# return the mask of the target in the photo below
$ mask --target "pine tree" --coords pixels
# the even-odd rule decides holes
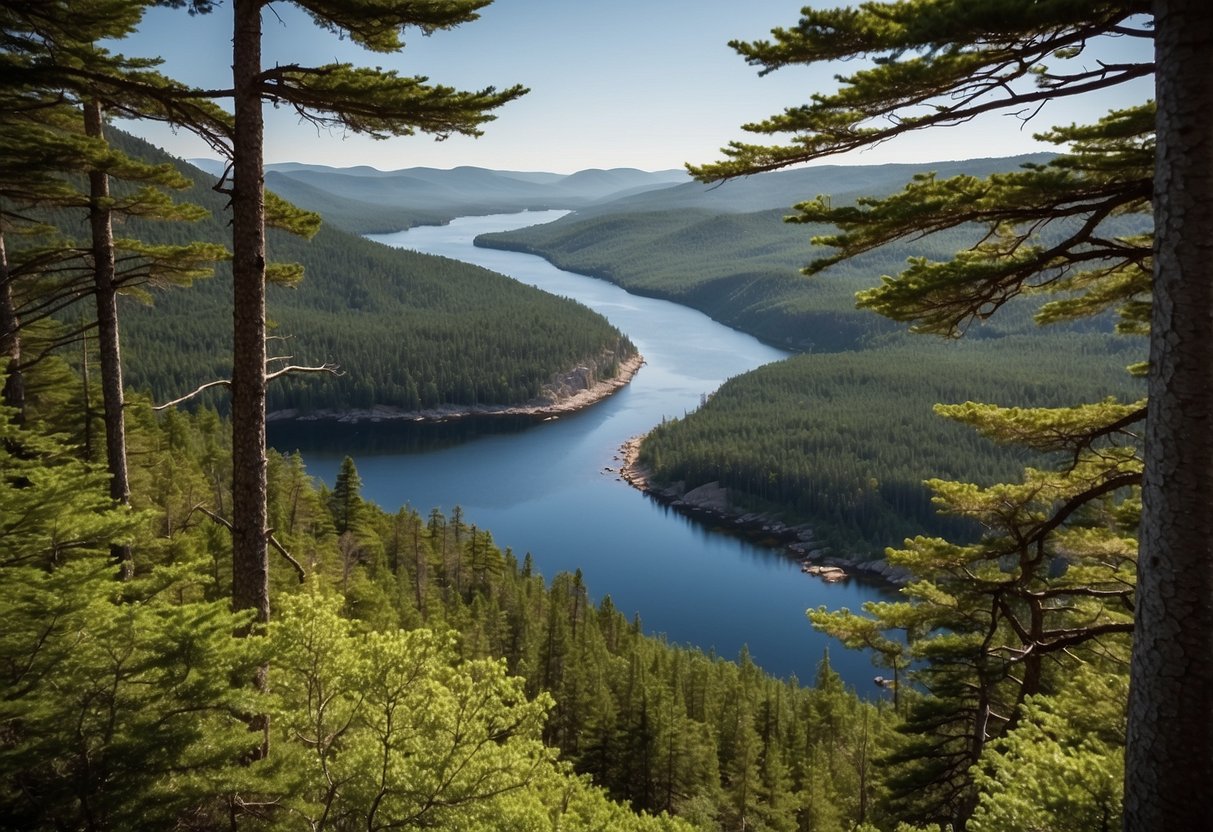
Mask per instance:
[[[233,232],[234,332],[231,388],[233,443],[233,604],[238,609],[255,609],[260,625],[269,620],[266,495],[265,400],[266,394],[266,313],[265,308],[267,199],[264,189],[262,106],[265,100],[293,106],[308,120],[379,137],[427,132],[442,136],[458,132],[476,136],[489,111],[524,93],[522,87],[466,93],[384,71],[341,64],[307,68],[292,64],[263,69],[261,57],[261,16],[267,0],[234,0],[233,71],[234,129],[231,198]],[[431,32],[471,21],[487,0],[452,0],[423,4],[394,0],[365,4],[323,0],[299,4],[317,23],[375,51],[388,52],[402,48],[401,33],[408,26]]]
[[[1209,107],[1213,100],[1213,17],[1205,4],[1181,0],[1160,0],[1153,5],[1156,30],[1157,162],[1154,177],[1154,269],[1150,348],[1149,413],[1146,423],[1140,572],[1128,724],[1125,792],[1126,829],[1195,828],[1213,816],[1213,798],[1203,785],[1213,780],[1213,733],[1208,720],[1213,689],[1213,549],[1213,439],[1213,394],[1206,371],[1213,361],[1213,312],[1206,241],[1213,232],[1209,194],[1213,191]]]
[[[361,489],[361,481],[354,462],[351,457],[345,456],[334,482],[334,486],[330,496],[330,503],[335,529],[339,535],[353,530],[358,524],[362,506]]]
[[[0,607],[0,719],[6,727],[0,742],[0,816],[15,829],[120,829],[138,826],[168,827],[211,801],[215,789],[248,746],[247,733],[233,714],[248,706],[248,692],[231,687],[232,674],[249,673],[256,658],[230,636],[241,622],[227,610],[227,603],[197,599],[197,561],[146,570],[134,581],[118,584],[108,550],[114,542],[147,544],[148,517],[107,498],[106,471],[80,460],[62,438],[13,425],[9,408],[0,411],[0,577],[5,588]]]
[[[1208,367],[1210,304],[1203,240],[1207,203],[1210,15],[1196,2],[1037,3],[997,0],[973,4],[920,0],[869,4],[858,10],[806,10],[799,27],[774,31],[774,40],[736,45],[751,62],[771,70],[790,64],[866,55],[879,57],[874,67],[843,77],[843,89],[748,128],[761,133],[795,133],[790,144],[772,147],[736,143],[726,150],[729,161],[695,170],[708,178],[772,169],[869,144],[925,127],[950,125],[995,109],[1030,114],[1042,105],[1156,73],[1157,102],[1111,114],[1097,125],[1056,130],[1051,137],[1074,145],[1073,153],[1006,179],[936,181],[925,174],[892,199],[835,207],[824,198],[804,204],[799,220],[838,222],[844,233],[827,239],[844,257],[881,241],[953,226],[957,220],[983,222],[990,232],[980,245],[943,264],[914,260],[906,271],[861,297],[861,303],[930,331],[955,334],[1027,291],[1062,291],[1069,294],[1041,308],[1044,321],[1118,310],[1124,330],[1151,333],[1150,403],[1127,414],[1096,416],[1070,433],[1084,457],[1095,441],[1133,444],[1133,426],[1145,423],[1141,572],[1136,598],[1133,692],[1126,780],[1126,829],[1193,828],[1212,812],[1198,784],[1213,777],[1213,737],[1204,729],[1213,682],[1213,630],[1203,613],[1213,592],[1213,572],[1209,571],[1210,393],[1198,367]],[[1141,475],[1130,450],[1078,499],[1072,495],[1041,529],[1050,533]],[[1154,41],[1154,58],[1084,67],[1068,61],[1106,35]],[[1154,236],[1116,234],[1112,222],[1120,215],[1153,212]],[[1037,236],[1050,223],[1057,231]]]
[[[14,0],[2,5],[11,110],[6,111],[11,129],[26,131],[25,141],[16,143],[11,187],[23,181],[28,189],[12,194],[19,210],[75,207],[87,209],[91,240],[83,247],[65,239],[37,249],[26,259],[36,276],[54,271],[57,277],[28,295],[35,319],[59,311],[85,292],[94,296],[110,494],[122,504],[130,498],[125,442],[124,401],[117,301],[120,292],[136,292],[146,283],[188,283],[192,278],[209,273],[209,265],[226,254],[221,247],[203,244],[151,247],[132,240],[114,239],[113,216],[187,220],[199,219],[207,213],[193,206],[175,205],[160,188],[182,188],[190,183],[168,165],[154,166],[140,163],[112,149],[104,139],[104,113],[109,107],[129,115],[171,119],[167,106],[188,96],[188,91],[151,70],[152,61],[128,60],[97,45],[100,40],[121,38],[134,30],[148,3],[104,0],[67,3],[55,0],[35,4]],[[10,280],[15,276],[5,262],[6,282],[0,300],[9,355],[19,355],[19,316]],[[223,127],[225,116],[204,105],[188,104],[189,120],[205,132]],[[123,196],[111,194],[110,174],[144,187]],[[129,551],[117,547],[113,555],[124,564],[128,578],[133,572]],[[87,191],[77,194],[70,177],[87,175]],[[19,371],[11,377],[19,386]]]
[[[977,773],[981,797],[970,826],[978,832],[1011,832],[1024,829],[1046,829],[1098,832],[1122,827],[1127,676],[1084,666],[1058,695],[1031,697],[1019,726],[987,749]]]

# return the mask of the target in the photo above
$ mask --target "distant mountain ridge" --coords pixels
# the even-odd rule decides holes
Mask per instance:
[[[626,195],[579,210],[578,219],[599,215],[696,209],[717,213],[751,213],[773,209],[786,209],[822,194],[830,194],[836,204],[853,200],[860,196],[877,196],[897,191],[917,173],[934,172],[942,179],[964,174],[986,177],[989,173],[1013,170],[1025,164],[1046,162],[1056,154],[1037,153],[1011,157],[940,161],[924,163],[894,163],[874,165],[819,165],[781,170],[707,184],[691,180],[661,189]]]
[[[420,224],[440,223],[461,215],[557,208],[577,209],[688,183],[688,174],[680,169],[649,172],[632,168],[588,169],[569,174],[528,171],[503,171],[467,166],[445,169],[418,167],[384,172],[368,166],[344,168],[304,163],[289,162],[266,165],[266,186],[299,206],[321,212],[331,223],[357,233],[391,232]],[[191,163],[216,177],[222,174],[223,164],[211,159],[192,159]]]
[[[680,210],[701,210],[716,214],[739,214],[786,208],[826,192],[837,202],[852,201],[859,196],[891,193],[920,172],[933,171],[943,178],[965,173],[980,176],[1026,164],[1047,162],[1054,154],[1038,153],[1012,157],[869,165],[823,165],[789,169],[707,184],[693,181],[684,170],[644,171],[632,168],[588,169],[569,174],[534,171],[508,171],[466,166],[444,169],[421,167],[384,171],[365,165],[345,168],[306,163],[288,162],[267,165],[267,186],[298,205],[322,213],[329,222],[356,233],[385,233],[423,224],[439,224],[464,215],[560,208],[575,211],[577,219],[628,213],[633,214]],[[189,162],[215,176],[222,174],[223,164],[211,159],[193,159]]]

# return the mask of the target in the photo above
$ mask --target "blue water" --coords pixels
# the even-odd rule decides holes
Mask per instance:
[[[331,483],[343,456],[353,456],[363,483],[363,496],[391,510],[405,503],[422,512],[462,506],[466,522],[491,531],[498,546],[532,554],[536,568],[546,576],[580,568],[595,600],[607,595],[627,614],[639,613],[646,632],[734,659],[745,644],[754,660],[771,673],[810,681],[827,644],[834,668],[867,695],[875,670],[866,654],[849,652],[808,625],[804,610],[818,606],[859,608],[865,601],[890,597],[884,590],[855,582],[828,585],[805,575],[784,553],[708,528],[656,503],[617,478],[621,443],[668,418],[681,417],[729,377],[785,357],[787,353],[717,323],[698,312],[669,302],[634,296],[607,282],[563,271],[535,256],[473,247],[476,234],[552,221],[564,211],[462,218],[442,227],[423,227],[373,238],[384,243],[473,262],[558,295],[570,297],[601,313],[633,340],[647,361],[629,386],[589,409],[551,421],[460,422],[437,425],[273,426],[269,440],[280,449],[302,448],[310,471]]]

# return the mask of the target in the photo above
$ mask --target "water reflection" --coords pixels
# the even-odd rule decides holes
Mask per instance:
[[[317,423],[304,421],[295,422],[287,421],[273,422],[268,426],[269,442],[274,447],[298,450],[306,456],[319,452],[330,453],[336,446],[353,458],[373,455],[412,454],[442,450],[484,437],[518,433],[542,421],[540,417],[513,415],[457,419],[441,422],[421,422],[409,420],[385,420],[367,423],[325,423],[319,431]]]
[[[363,483],[363,496],[390,510],[408,504],[422,512],[461,506],[468,522],[491,531],[498,546],[532,554],[537,568],[546,577],[580,568],[596,601],[607,595],[626,614],[638,613],[647,631],[732,659],[745,644],[756,662],[772,673],[809,680],[830,641],[809,627],[804,610],[821,606],[857,609],[866,601],[889,596],[885,590],[856,581],[829,585],[805,575],[779,548],[758,545],[733,531],[704,524],[640,494],[618,478],[618,449],[628,439],[697,408],[702,395],[713,391],[728,378],[788,354],[714,322],[699,312],[664,301],[634,296],[606,282],[562,271],[535,256],[472,247],[476,234],[529,224],[564,212],[459,219],[447,226],[379,236],[380,241],[483,265],[550,292],[571,297],[605,315],[636,344],[648,362],[628,386],[592,408],[551,421],[499,418],[431,424],[388,422],[356,425],[274,424],[270,441],[281,450],[303,449],[309,470],[331,483],[345,454],[354,457]],[[847,681],[869,695],[875,670],[866,655],[840,649],[835,641],[830,660]]]

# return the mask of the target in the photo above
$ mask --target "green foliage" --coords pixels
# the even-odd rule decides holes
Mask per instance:
[[[864,68],[838,77],[839,90],[814,94],[809,104],[787,108],[783,113],[743,127],[756,134],[792,136],[784,146],[764,146],[734,141],[724,150],[725,162],[690,167],[693,174],[707,181],[764,171],[880,143],[912,130],[961,124],[982,113],[1001,110],[1014,113],[1043,101],[1092,92],[1151,74],[1151,63],[1126,61],[1090,74],[1082,64],[1082,54],[1100,37],[1111,33],[1147,38],[1150,32],[1135,25],[1134,16],[1149,14],[1149,4],[1142,2],[1036,2],[1025,0],[965,3],[954,0],[907,0],[895,2],[869,2],[858,8],[803,8],[798,26],[772,30],[772,39],[729,44],[764,73],[792,65],[860,57],[872,59]]]
[[[240,623],[222,602],[199,601],[190,568],[160,569],[133,583],[118,584],[113,568],[93,558],[46,571],[32,567],[5,567],[1,646],[4,696],[0,719],[6,730],[0,748],[0,767],[5,772],[0,813],[24,829],[167,827],[230,782],[232,763],[250,748],[247,731],[237,715],[249,707],[248,696],[229,684],[233,674],[252,671],[248,644],[232,640],[232,629]]]
[[[274,660],[276,701],[271,718],[282,759],[275,762],[290,772],[284,807],[308,824],[331,823],[340,828],[390,828],[398,825],[449,828],[485,828],[496,819],[515,829],[534,825],[543,808],[520,798],[552,763],[552,755],[539,738],[547,703],[544,698],[526,699],[521,679],[506,677],[502,663],[486,660],[458,662],[451,641],[424,630],[357,633],[353,622],[339,617],[340,598],[323,598],[315,586],[300,596],[284,597],[270,636]]]
[[[361,481],[352,459],[347,456],[343,460],[335,481],[333,490],[330,496],[330,503],[335,529],[338,534],[343,534],[360,525],[360,515],[364,512],[360,493]]]
[[[905,601],[867,606],[866,617],[846,611],[809,613],[815,625],[850,643],[881,647],[896,668],[910,657],[916,689],[904,691],[907,739],[889,757],[887,811],[904,820],[964,828],[982,799],[992,828],[1049,828],[1072,817],[1082,825],[1108,823],[1119,809],[1103,784],[1085,799],[1036,781],[1064,777],[1072,759],[1058,750],[1044,775],[1043,761],[1026,753],[1026,744],[1063,731],[1039,695],[1061,695],[1075,668],[1119,669],[1127,657],[1127,634],[1132,632],[1142,465],[1137,427],[1145,419],[1144,403],[1119,404],[1105,390],[1088,397],[1102,403],[1049,410],[1021,399],[1022,408],[953,404],[940,410],[996,440],[1018,442],[1038,456],[1017,483],[983,484],[932,479],[936,505],[945,513],[978,521],[984,533],[972,544],[919,535],[887,556],[913,574]],[[1153,103],[1109,113],[1099,124],[1053,130],[1042,137],[1067,151],[1045,163],[1030,163],[1015,173],[938,177],[922,172],[899,192],[837,203],[825,195],[798,205],[791,222],[835,229],[812,242],[834,249],[806,269],[811,274],[890,245],[973,227],[981,230],[975,242],[938,258],[921,251],[894,275],[857,295],[860,305],[915,329],[954,337],[996,314],[1014,319],[1029,309],[1039,322],[1088,326],[1110,313],[1120,316],[1120,330],[1140,334],[1147,326],[1153,270],[1149,214],[1154,164]],[[802,10],[799,25],[772,31],[772,39],[732,45],[751,63],[768,72],[793,64],[866,58],[864,68],[838,77],[839,88],[744,129],[783,136],[776,147],[735,142],[724,150],[724,161],[691,169],[704,180],[763,172],[871,145],[920,128],[960,124],[988,112],[1035,113],[1038,106],[1151,75],[1151,58],[1127,59],[1091,73],[1081,61],[1086,50],[1106,37],[1152,38],[1148,3],[1035,3],[1027,0],[870,2],[858,8]],[[1006,786],[1007,771],[1041,761],[1022,793]],[[1106,775],[1111,745],[1094,749],[1089,763]],[[1006,736],[1003,758],[985,758],[986,748]],[[1064,391],[1070,401],[1085,398],[1082,390]],[[1039,812],[1021,811],[1035,799]]]
[[[575,770],[638,810],[673,813],[706,828],[729,828],[744,817],[751,827],[794,828],[798,818],[831,811],[840,824],[875,812],[875,758],[889,743],[891,712],[860,701],[836,680],[821,692],[766,677],[744,656],[740,666],[648,638],[607,599],[594,606],[579,575],[559,574],[547,586],[527,565],[493,546],[491,535],[467,523],[457,508],[449,519],[434,510],[426,519],[406,509],[390,515],[364,502],[355,557],[349,558],[329,519],[305,519],[314,509],[293,461],[271,464],[271,522],[300,558],[307,551],[308,570],[344,594],[346,611],[365,626],[388,632],[402,625],[458,630],[457,651],[465,660],[503,659],[509,673],[523,680],[529,697],[551,696],[552,704],[541,735]],[[298,533],[306,522],[320,536],[307,545]],[[818,730],[826,718],[831,728]]]
[[[194,828],[293,828],[321,822],[342,828],[410,818],[445,828],[684,830],[680,816],[701,828],[800,829],[827,817],[836,829],[875,815],[875,758],[890,742],[891,711],[859,700],[826,670],[817,691],[767,677],[744,655],[739,665],[645,637],[607,598],[595,606],[579,575],[557,575],[549,585],[457,512],[423,518],[406,508],[392,514],[359,500],[347,533],[336,531],[346,505],[315,485],[297,457],[271,456],[268,504],[275,537],[310,576],[303,589],[283,558],[271,562],[276,614],[268,639],[233,640],[241,620],[226,612],[231,558],[227,530],[199,509],[224,517],[230,512],[228,432],[213,411],[157,416],[135,399],[129,421],[134,511],[117,512],[130,534],[137,574],[133,582],[117,582],[103,535],[64,565],[5,565],[4,585],[14,587],[1,604],[5,731],[0,737],[0,775],[6,808],[31,828],[126,828],[139,812],[155,826],[187,821]],[[28,469],[65,467],[68,450],[33,431],[12,429],[9,441],[23,439]],[[270,757],[246,764],[261,735],[247,731],[246,714],[270,713]],[[269,699],[230,683],[266,660],[272,669]],[[35,525],[54,528],[56,512],[75,514],[81,501],[63,495]],[[104,496],[103,478],[77,477],[75,491]],[[85,750],[90,764],[118,777],[79,778]],[[16,486],[3,495],[2,516],[26,498]],[[349,464],[343,487],[357,497],[357,470]],[[88,726],[88,748],[74,744],[79,726]]]
[[[96,466],[80,459],[62,435],[48,435],[24,429],[14,424],[12,409],[0,407],[0,506],[0,567],[28,566],[45,569],[108,552],[111,542],[130,542],[141,519],[124,508],[115,506],[108,496],[107,474]]]
[[[0,768],[4,773],[0,796],[0,814],[24,829],[127,828],[136,825],[164,826],[225,786],[232,761],[249,748],[248,735],[237,715],[248,708],[248,696],[230,685],[231,677],[256,663],[247,643],[233,641],[231,634],[241,621],[228,612],[226,604],[207,600],[197,578],[198,562],[184,559],[178,565],[149,568],[137,580],[120,583],[108,553],[113,542],[146,542],[143,517],[109,500],[105,475],[75,457],[62,438],[12,426],[5,418],[0,445],[4,474],[0,500],[5,556],[0,565],[5,592],[0,600]]]
[[[820,541],[846,552],[869,554],[923,532],[971,539],[979,531],[971,521],[938,515],[924,482],[933,476],[987,484],[1014,477],[1029,457],[1020,449],[993,446],[963,427],[937,418],[933,403],[989,400],[1043,407],[1081,398],[1134,397],[1142,390],[1121,368],[1135,358],[1136,346],[1107,336],[1071,333],[1042,337],[1015,336],[953,344],[899,339],[868,351],[805,355],[772,364],[726,382],[697,412],[654,428],[642,445],[640,459],[660,483],[683,482],[688,489],[716,480],[729,489],[730,499],[744,508],[778,512],[790,521],[808,523]],[[1071,412],[1068,429],[1055,419],[1045,442],[1034,445],[1036,452],[1057,452],[1082,424],[1107,413]],[[1031,411],[1023,411],[1017,422],[992,431],[1005,440],[1028,438]],[[972,404],[953,407],[974,421],[981,409]]]
[[[378,828],[398,822],[442,828],[681,830],[687,827],[671,818],[637,815],[570,770],[542,740],[550,699],[507,670],[506,659],[467,655],[476,637],[500,625],[482,600],[506,579],[502,558],[485,532],[452,530],[467,594],[439,589],[431,606],[437,631],[447,633],[446,619],[463,625],[466,635],[399,628],[413,595],[403,592],[403,547],[409,526],[421,532],[419,517],[404,513],[391,518],[370,505],[361,513],[363,558],[341,565],[329,508],[301,467],[275,459],[271,507],[290,514],[279,527],[315,577],[302,592],[278,574],[280,616],[267,639],[233,638],[249,616],[229,613],[224,573],[231,569],[227,533],[195,509],[226,513],[225,430],[213,413],[192,417],[170,414],[158,422],[143,405],[131,415],[133,500],[142,513],[108,507],[104,479],[73,457],[62,441],[35,429],[6,426],[0,447],[7,451],[0,517],[25,520],[5,528],[14,556],[0,565],[5,591],[0,611],[0,814],[21,829],[235,828]],[[129,534],[139,571],[132,581],[118,581],[106,535]],[[271,697],[231,684],[268,660],[273,667]],[[261,736],[248,730],[251,713],[271,714],[270,758],[251,762]],[[75,542],[86,525],[88,540],[66,554],[56,541]],[[59,481],[51,500],[42,484],[53,477]],[[389,552],[401,577],[382,559]]]
[[[1028,829],[1052,830],[1056,832],[1093,832],[1120,827],[1124,773],[1125,711],[1128,695],[1127,676],[1100,673],[1088,667],[1080,669],[1056,697],[1036,696],[1026,701],[1021,725],[987,748],[974,776],[982,795],[969,827],[976,832],[1014,831]]]

